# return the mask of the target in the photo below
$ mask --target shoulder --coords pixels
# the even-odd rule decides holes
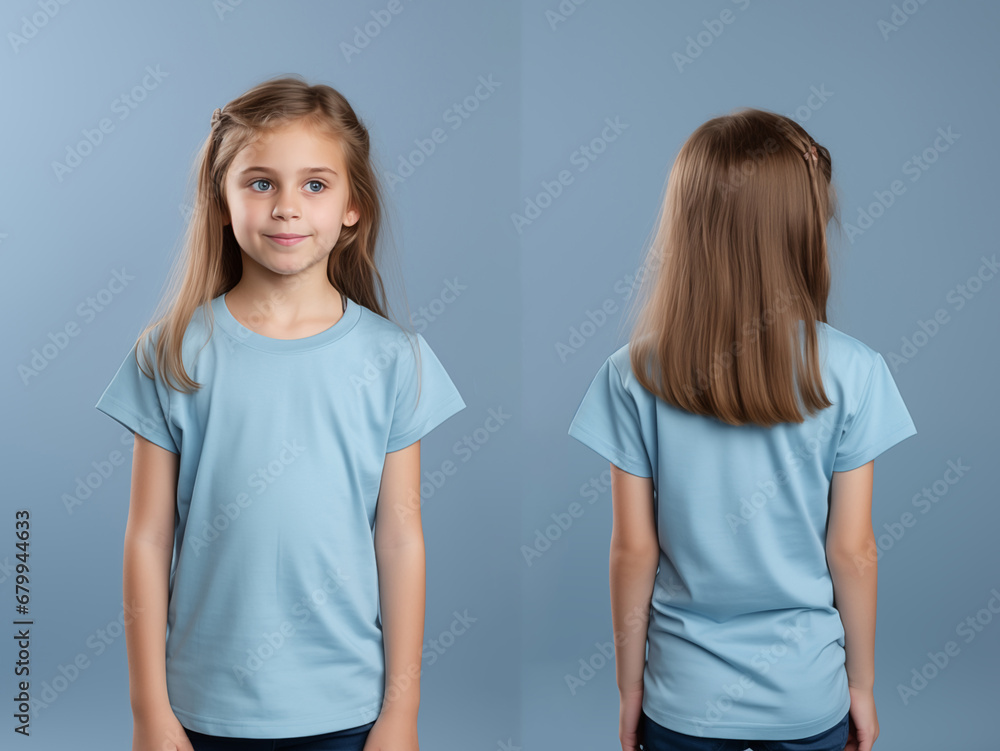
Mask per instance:
[[[422,354],[428,351],[429,346],[420,332],[409,332],[393,321],[383,317],[366,307],[359,305],[360,314],[356,327],[357,340],[369,357],[376,359],[383,364],[393,362],[405,367],[415,362],[417,349]]]
[[[611,354],[606,360],[614,370],[622,377],[623,384],[627,378],[634,378],[632,371],[630,357],[630,345],[627,343]]]
[[[360,311],[357,324],[357,328],[370,337],[391,337],[404,330],[400,326],[393,321],[382,316],[365,306],[355,302]]]
[[[211,304],[207,303],[195,309],[185,328],[181,344],[181,354],[184,365],[190,374],[200,360],[208,342],[214,337],[221,336],[218,323],[212,320]],[[135,342],[132,349],[132,356],[145,365],[151,366],[159,379],[158,370],[155,366],[156,360],[156,347],[166,326],[166,320],[161,320]]]
[[[635,376],[632,368],[630,343],[627,343],[611,354],[607,359],[607,365],[610,370],[610,376],[620,379],[623,390],[629,393],[637,402],[647,399],[653,399],[653,395],[642,386]]]
[[[851,336],[827,323],[817,321],[817,330],[820,335],[821,353],[826,353],[823,358],[825,367],[833,376],[846,381],[864,384],[880,356],[878,352],[860,340]]]
[[[185,367],[189,369],[189,373],[197,367],[196,363],[204,360],[204,352],[209,351],[213,353],[222,348],[211,348],[207,347],[211,339],[224,336],[220,326],[214,315],[213,308],[213,301],[209,301],[196,308],[186,326],[182,342],[182,356]]]

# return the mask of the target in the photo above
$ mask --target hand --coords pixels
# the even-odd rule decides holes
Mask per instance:
[[[873,693],[873,689],[849,686],[850,701],[849,720],[849,736],[845,751],[870,751],[879,733],[879,727]]]
[[[394,713],[383,709],[369,733],[366,740],[363,751],[419,751],[416,714],[407,712]]]
[[[638,726],[642,710],[643,688],[640,684],[638,688],[620,692],[619,737],[623,751],[638,751],[640,739],[638,735]]]
[[[194,751],[193,747],[184,728],[169,707],[149,714],[134,715],[132,751]]]

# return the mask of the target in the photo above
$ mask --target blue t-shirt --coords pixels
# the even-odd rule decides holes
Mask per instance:
[[[833,586],[824,551],[831,473],[860,467],[917,431],[882,356],[858,340],[818,321],[822,383],[832,406],[799,423],[786,423],[769,428],[753,425],[735,426],[676,408],[640,386],[631,369],[628,344],[611,355],[598,371],[569,427],[569,434],[630,474],[654,478],[654,508],[660,552],[648,626],[648,653],[644,676],[643,710],[654,722],[677,732],[699,737],[788,740],[807,737],[834,727],[847,713],[850,705],[845,660],[843,625],[833,603]]]
[[[320,734],[363,725],[378,718],[384,693],[385,669],[374,538],[376,505],[386,454],[407,447],[466,406],[444,368],[420,334],[420,396],[416,407],[417,375],[414,338],[389,321],[350,299],[340,320],[319,334],[299,339],[273,339],[248,330],[235,319],[220,295],[210,302],[215,324],[210,336],[204,306],[194,313],[181,348],[187,373],[203,387],[191,395],[168,389],[157,373],[154,381],[139,372],[133,348],[95,406],[130,430],[179,455],[174,547],[170,576],[166,653],[166,680],[171,707],[185,728],[222,737],[274,738]]]

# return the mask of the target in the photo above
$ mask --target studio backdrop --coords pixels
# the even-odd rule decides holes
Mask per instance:
[[[428,1],[85,3],[15,0],[0,13],[3,167],[0,246],[4,268],[4,495],[0,517],[0,574],[3,749],[129,749],[131,729],[122,578],[123,540],[129,504],[132,435],[93,407],[156,306],[192,210],[189,171],[215,109],[264,79],[291,73],[341,90],[370,129],[388,206],[386,241],[406,283],[391,293],[447,368],[468,407],[422,441],[422,515],[428,564],[419,730],[422,747],[441,751],[617,748],[618,712],[608,578],[611,502],[609,464],[567,435],[568,424],[598,366],[629,337],[624,321],[672,162],[685,139],[704,120],[747,106],[792,117],[831,151],[844,232],[831,234],[830,323],[883,354],[920,433],[876,461],[873,515],[880,573],[875,686],[882,750],[995,747],[996,676],[1000,670],[1000,583],[996,381],[1000,286],[996,232],[999,8],[991,2],[768,2]]]

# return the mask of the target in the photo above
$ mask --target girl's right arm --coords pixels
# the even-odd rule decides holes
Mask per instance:
[[[619,739],[623,751],[635,751],[642,740],[639,735],[642,706],[649,616],[660,551],[654,513],[653,478],[633,475],[611,463],[613,517],[609,565],[616,673],[620,696],[619,717]]]
[[[166,685],[165,652],[169,573],[172,556],[179,456],[135,434],[130,504],[124,542],[123,593],[126,605],[133,616],[125,625],[131,707],[134,720],[133,751],[159,750],[172,747],[165,740],[171,741],[174,748],[184,751],[192,748],[182,727],[170,707]]]
[[[826,556],[833,584],[835,605],[840,614],[845,633],[846,668],[851,701],[850,714],[853,724],[849,749],[869,750],[879,733],[873,696],[877,585],[877,549],[871,518],[874,460],[862,466],[845,472],[833,472],[826,545]]]

